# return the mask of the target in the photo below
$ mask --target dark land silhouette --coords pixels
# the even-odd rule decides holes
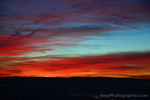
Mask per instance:
[[[135,79],[117,78],[101,78],[103,77],[95,78],[78,78],[80,77],[72,78],[53,78],[33,77],[6,77],[4,78],[0,78],[0,100],[150,100],[150,98],[148,97],[123,97],[125,98],[120,97],[116,97],[112,96],[108,97],[101,97],[101,94],[112,94],[110,95],[117,94],[136,94],[140,95],[141,94],[145,94],[149,96],[150,90],[150,80]]]

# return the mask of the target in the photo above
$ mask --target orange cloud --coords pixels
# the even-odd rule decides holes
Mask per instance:
[[[150,67],[150,62],[149,64],[150,57],[150,53],[127,53],[125,54],[117,54],[98,56],[88,56],[84,57],[68,58],[32,58],[19,60],[23,62],[17,62],[12,66],[11,64],[7,66],[3,67],[3,69],[1,69],[1,77],[8,76],[21,76],[48,77],[77,77],[75,76],[82,77],[123,77],[142,78],[137,76],[140,76],[149,75]],[[9,62],[7,63],[13,63],[11,62],[7,61]]]

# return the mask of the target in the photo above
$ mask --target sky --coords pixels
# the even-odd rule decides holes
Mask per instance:
[[[10,77],[14,76],[27,77],[106,77],[129,78],[146,79],[150,79],[150,5],[149,7],[150,1],[148,0],[1,0],[0,3],[0,73],[0,77]]]

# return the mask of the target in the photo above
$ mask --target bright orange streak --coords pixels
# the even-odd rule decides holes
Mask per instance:
[[[45,61],[44,58],[38,58],[34,61],[33,59],[28,60],[26,59],[22,60],[22,62],[13,63],[11,64],[10,62],[3,67],[3,69],[1,69],[1,77],[14,76],[25,76],[44,77],[101,77],[99,76],[106,77],[124,77],[143,78],[148,78],[150,69],[150,61],[149,63],[150,58],[149,53],[141,53],[137,54],[126,54],[120,55],[122,54],[99,56],[92,56],[81,58],[47,58]],[[39,61],[35,61],[38,59],[39,59]]]

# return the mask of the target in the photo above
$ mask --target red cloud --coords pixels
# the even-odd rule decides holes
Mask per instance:
[[[147,75],[150,70],[150,62],[149,64],[150,57],[150,53],[130,53],[126,54],[116,54],[100,56],[91,56],[75,58],[36,58],[22,59],[23,62],[19,62],[15,64],[17,65],[11,66],[11,64],[0,71],[4,74],[10,74],[5,76],[13,76],[11,75],[18,76],[33,76],[56,77],[72,77],[77,76],[84,77],[88,76],[93,77],[97,76],[110,77],[132,77],[134,74],[134,77],[143,75]],[[18,71],[14,71],[15,70],[20,70]],[[139,78],[141,77],[136,77]]]

